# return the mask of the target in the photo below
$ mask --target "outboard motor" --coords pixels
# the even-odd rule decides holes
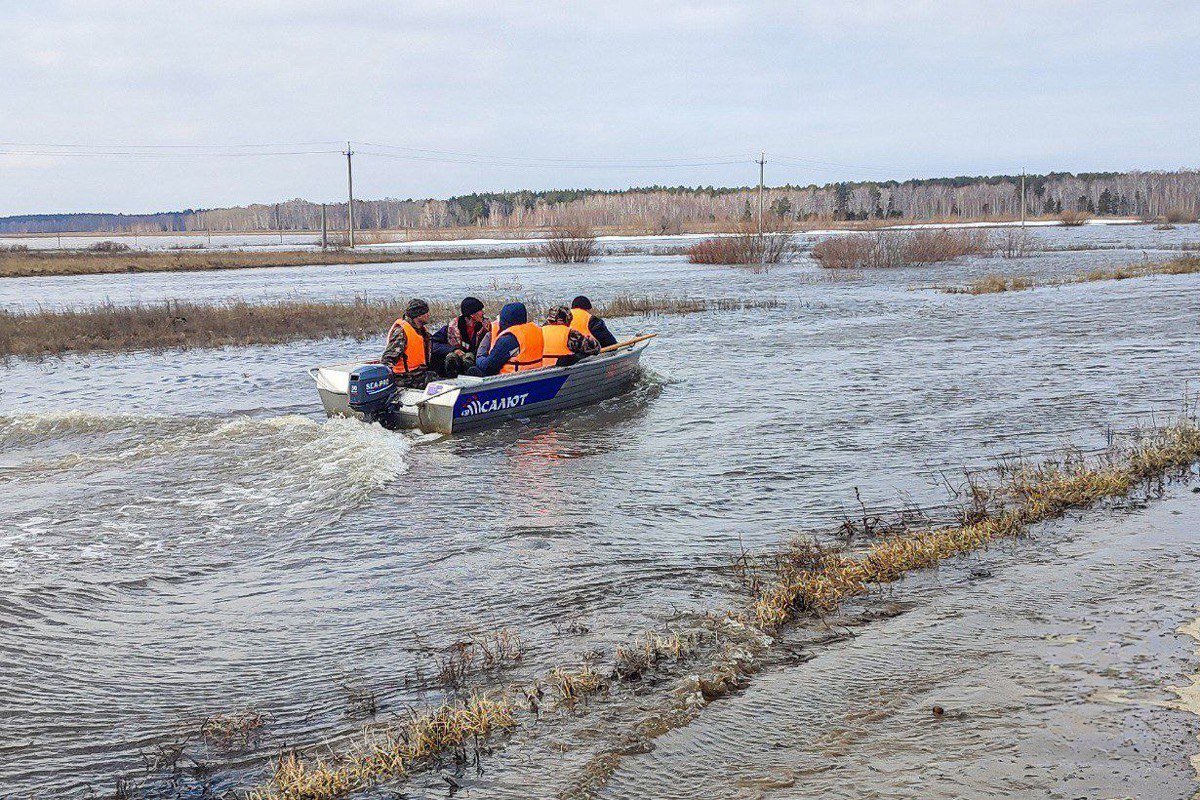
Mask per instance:
[[[348,392],[348,405],[351,410],[362,414],[366,422],[378,422],[389,428],[388,410],[393,397],[397,396],[398,388],[392,378],[391,370],[384,366],[375,364],[362,366],[350,373]]]

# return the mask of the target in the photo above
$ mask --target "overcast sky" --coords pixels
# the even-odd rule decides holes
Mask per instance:
[[[749,184],[757,179],[756,155],[766,150],[768,183],[1033,171],[1168,168],[1200,165],[1200,4],[1190,2],[632,2],[328,2],[0,2],[0,214],[94,210],[134,212],[236,204],[299,197],[322,201],[345,197],[345,161],[334,142],[348,139],[414,149],[355,157],[356,197],[444,196],[480,190],[661,184]],[[232,152],[267,143],[294,154],[249,157],[158,155],[197,152],[196,145]],[[177,146],[150,156],[64,154],[44,145],[82,145],[121,154],[136,146]]]

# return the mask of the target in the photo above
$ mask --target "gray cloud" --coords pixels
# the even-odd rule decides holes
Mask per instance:
[[[1178,167],[1193,161],[1198,61],[1194,56],[1200,13],[1192,3],[786,3],[628,2],[602,3],[357,2],[49,3],[1,6],[0,140],[107,145],[361,141],[516,157],[637,161],[670,157],[753,157],[760,148],[822,163],[769,166],[770,180],[800,182],[1020,170]],[[0,213],[79,210],[142,210],[228,204],[295,196],[334,200],[341,196],[344,164],[336,154],[247,159],[117,158],[0,154]],[[421,196],[500,188],[667,183],[748,183],[756,177],[751,164],[677,169],[602,169],[438,163],[362,156],[356,163],[361,196]]]

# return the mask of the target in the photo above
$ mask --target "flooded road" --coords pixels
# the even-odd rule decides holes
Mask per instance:
[[[1124,427],[1180,405],[1185,386],[1199,377],[1200,282],[1188,275],[1086,284],[982,297],[952,296],[922,288],[998,271],[1056,277],[1170,252],[1198,236],[1194,226],[1160,234],[1143,227],[1037,231],[1046,249],[1025,260],[988,259],[876,274],[826,276],[807,259],[763,273],[688,265],[682,258],[615,257],[581,268],[464,262],[0,281],[0,303],[10,307],[166,298],[399,296],[409,292],[450,299],[466,292],[565,298],[583,291],[600,300],[621,293],[780,299],[781,309],[611,321],[618,335],[654,330],[662,334],[645,358],[649,371],[632,393],[595,407],[459,438],[420,437],[323,419],[306,367],[374,351],[376,344],[336,340],[251,348],[11,362],[0,370],[0,675],[0,784],[14,797],[84,797],[90,785],[101,794],[206,714],[255,707],[272,720],[251,752],[203,752],[220,791],[261,781],[264,758],[283,744],[338,740],[362,725],[347,708],[347,685],[374,692],[385,714],[440,699],[436,660],[453,641],[507,627],[520,633],[527,651],[514,676],[535,675],[678,617],[740,602],[729,564],[740,548],[767,548],[789,532],[827,529],[856,508],[855,488],[870,507],[945,503],[943,472],[989,464],[998,453],[1103,446],[1105,426]],[[662,740],[663,763],[628,761],[607,791],[627,797],[635,786],[693,786],[678,775],[689,759],[717,765],[731,746],[755,753],[747,773],[785,781],[812,760],[768,761],[732,722],[724,739],[704,728],[721,714],[758,713],[754,698],[805,687],[828,696],[787,696],[789,708],[916,708],[937,694],[946,708],[980,713],[972,688],[989,675],[1007,680],[1042,657],[1064,666],[1089,654],[1039,637],[1061,628],[1031,623],[1031,640],[1009,644],[1004,632],[1025,622],[970,616],[964,604],[984,602],[1052,615],[1056,583],[1030,595],[1024,569],[1090,557],[1032,551],[958,599],[912,583],[918,608],[870,630],[878,649],[830,648],[801,680],[771,670],[744,696],[706,711],[697,724]],[[935,739],[914,715],[910,726],[867,725],[898,770]],[[498,774],[476,791],[481,798],[519,791],[524,744],[497,753]],[[553,796],[571,785],[583,756],[542,763],[533,796]],[[888,682],[928,681],[874,702],[858,695],[876,651]],[[990,674],[962,671],[953,645],[991,627],[970,647],[998,653]],[[1170,630],[1177,628],[1178,585],[1141,582],[1143,600],[1171,609]],[[811,726],[812,717],[782,714],[778,726]],[[1028,689],[1061,698],[1061,687],[1039,684]],[[1113,580],[1138,580],[1136,571],[1115,569]],[[807,776],[785,791],[803,797]],[[1179,725],[1185,752],[1199,750]],[[943,634],[945,648],[921,646]]]

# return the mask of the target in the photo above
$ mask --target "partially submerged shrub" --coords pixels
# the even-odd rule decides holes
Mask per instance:
[[[128,252],[131,248],[126,244],[110,240],[106,240],[94,243],[88,247],[89,251],[104,253],[111,253]]]
[[[1061,212],[1059,216],[1060,223],[1064,226],[1079,226],[1085,224],[1092,216],[1086,212],[1069,210]]]
[[[1167,211],[1164,215],[1164,221],[1168,224],[1179,224],[1196,222],[1197,216],[1196,212],[1190,209],[1182,207],[1178,207]]]
[[[1002,257],[1010,259],[1026,258],[1032,249],[1032,238],[1025,228],[1009,228],[1004,231],[996,248]]]
[[[821,266],[832,269],[868,269],[904,267],[953,260],[964,256],[989,253],[993,248],[987,231],[960,229],[940,229],[913,231],[887,231],[871,234],[853,234],[834,236],[821,240],[813,247],[812,254]]]
[[[719,236],[703,240],[689,247],[686,252],[691,263],[730,265],[777,264],[789,259],[795,250],[794,238],[787,232],[765,232],[761,237],[755,232],[741,232],[731,235]]]
[[[545,242],[538,247],[537,252],[540,258],[551,263],[588,263],[598,254],[597,240],[590,227],[583,225],[568,225],[553,229]]]

